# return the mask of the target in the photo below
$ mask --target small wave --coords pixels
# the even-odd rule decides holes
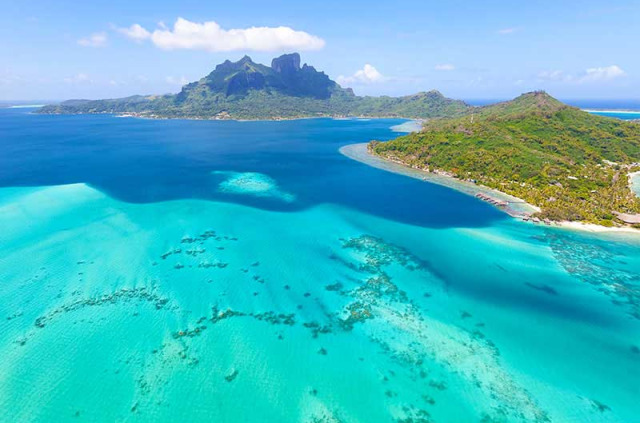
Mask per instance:
[[[7,108],[15,109],[32,108],[38,108],[46,106],[44,105],[12,105]]]
[[[583,111],[591,113],[597,113],[618,114],[636,114],[640,115],[640,110],[627,110],[605,109],[583,109]]]

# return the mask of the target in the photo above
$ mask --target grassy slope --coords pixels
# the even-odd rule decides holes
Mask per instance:
[[[526,94],[512,101],[476,109],[470,114],[460,118],[431,120],[422,132],[402,137],[387,143],[373,144],[374,151],[381,156],[398,160],[413,166],[444,170],[464,179],[474,179],[483,184],[520,197],[542,208],[542,216],[558,220],[577,220],[609,225],[613,223],[615,212],[640,213],[640,202],[629,189],[626,175],[632,162],[640,162],[640,125],[609,118],[596,116],[565,105],[542,92]]]

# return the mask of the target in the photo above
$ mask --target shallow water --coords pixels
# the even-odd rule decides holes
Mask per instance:
[[[632,422],[637,417],[640,373],[640,238],[629,235],[592,235],[529,225],[510,219],[487,204],[450,189],[369,167],[338,154],[345,144],[392,138],[399,120],[342,121],[322,119],[281,122],[156,121],[98,116],[37,116],[21,110],[0,110],[0,353],[0,405],[5,421],[56,421],[439,422],[501,421],[516,422]]]
[[[623,120],[636,120],[640,119],[640,111],[611,110],[589,110],[590,113],[602,116],[615,118]]]
[[[636,172],[630,176],[631,182],[631,188],[634,193],[638,196],[640,197],[640,172]]]

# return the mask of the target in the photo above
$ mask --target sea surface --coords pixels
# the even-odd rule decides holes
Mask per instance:
[[[622,110],[604,110],[594,109],[596,110],[589,109],[585,109],[590,113],[602,116],[615,118],[623,120],[640,120],[640,111]]]
[[[638,422],[640,406],[640,237],[634,234],[590,233],[522,223],[465,193],[365,165],[338,153],[344,145],[393,138],[405,120],[316,119],[276,122],[149,120],[102,115],[40,116],[27,109],[0,109],[0,406],[2,422],[624,422]]]

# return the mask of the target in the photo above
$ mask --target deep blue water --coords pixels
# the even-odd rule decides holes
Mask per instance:
[[[483,226],[504,218],[503,214],[484,204],[449,189],[382,171],[353,161],[337,153],[339,147],[347,144],[395,138],[398,134],[388,129],[402,120],[350,120],[314,119],[282,122],[274,126],[272,122],[157,120],[118,118],[104,115],[52,116],[32,114],[26,109],[0,109],[0,186],[33,186],[86,183],[120,200],[135,203],[144,203],[189,198],[230,201],[272,210],[297,210],[323,203],[343,205],[393,220],[432,227],[445,227],[451,225]],[[238,197],[213,190],[223,177],[210,172],[227,170],[238,172],[259,172],[275,178],[284,190],[295,194],[297,202],[290,204],[267,198]]]
[[[7,422],[212,422],[522,422],[631,422],[637,415],[640,342],[640,246],[637,235],[584,233],[513,220],[485,203],[460,192],[368,166],[340,155],[340,146],[397,136],[390,128],[402,120],[302,120],[286,122],[238,122],[128,119],[109,116],[40,116],[23,109],[0,109],[0,411]]]
[[[570,105],[584,109],[618,110],[631,110],[640,111],[640,100],[634,99],[615,100],[581,99],[579,100],[566,100],[565,102]]]

